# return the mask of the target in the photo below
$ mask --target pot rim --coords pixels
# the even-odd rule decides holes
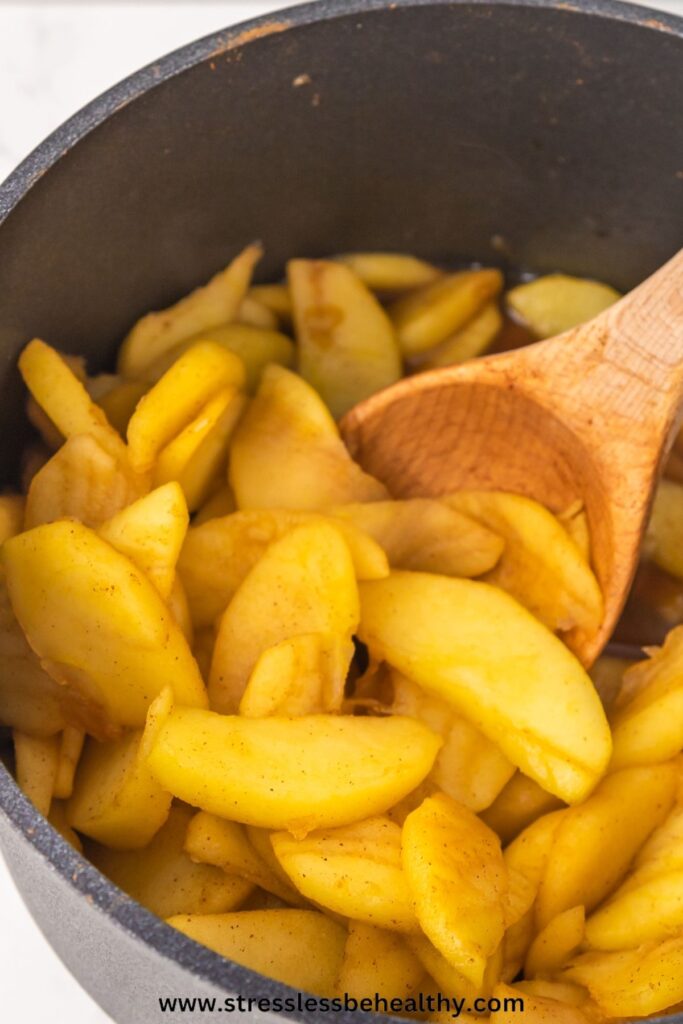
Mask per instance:
[[[286,7],[215,32],[182,46],[134,72],[95,97],[54,130],[25,157],[0,185],[0,225],[30,190],[54,164],[92,131],[127,105],[172,78],[192,68],[212,56],[219,57],[232,50],[246,46],[270,35],[348,16],[361,16],[378,10],[443,6],[534,7],[584,15],[593,15],[607,20],[634,24],[644,29],[683,37],[683,17],[620,0],[481,0],[313,0],[293,7]]]
[[[37,183],[74,146],[121,109],[163,83],[209,59],[258,42],[261,38],[318,23],[390,9],[449,6],[535,7],[597,17],[683,38],[683,17],[619,0],[426,0],[317,0],[301,5],[277,10],[210,34],[173,51],[118,82],[81,108],[31,151],[0,186],[0,226]],[[170,959],[210,986],[255,999],[298,998],[300,991],[226,959],[175,930],[123,892],[63,838],[23,795],[8,770],[0,761],[0,810],[18,833],[41,856],[48,866],[91,903],[95,912],[102,913],[136,940],[144,942],[160,957]],[[329,1014],[300,1008],[294,1011],[272,1011],[282,1017],[319,1024],[329,1024]],[[358,1024],[358,1012],[344,1011],[334,1014],[339,1024]],[[362,1019],[375,1024],[397,1020],[389,1015],[363,1012]],[[683,1015],[652,1018],[653,1023],[683,1021]]]

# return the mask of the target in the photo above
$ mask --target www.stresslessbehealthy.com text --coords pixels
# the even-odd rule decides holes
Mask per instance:
[[[335,1014],[345,1012],[368,1012],[401,1016],[417,1013],[431,1013],[450,1014],[455,1020],[465,1013],[477,1013],[482,1014],[501,1011],[519,1013],[524,1012],[524,999],[519,997],[478,997],[470,1002],[466,999],[430,993],[406,998],[387,998],[378,994],[360,998],[344,994],[338,997],[324,998],[299,993],[295,996],[276,997],[226,996],[222,1000],[215,997],[190,997],[174,996],[158,997],[160,1012],[169,1014],[198,1013],[220,1013],[235,1014],[248,1013],[257,1010],[263,1013],[307,1013]]]

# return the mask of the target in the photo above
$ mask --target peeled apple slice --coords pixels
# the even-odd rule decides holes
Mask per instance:
[[[284,508],[314,510],[351,502],[380,500],[387,497],[386,487],[362,470],[351,458],[339,435],[334,419],[315,390],[301,378],[279,366],[271,365],[264,370],[259,389],[242,419],[232,442],[229,477],[239,509]]]
[[[191,809],[177,804],[171,809],[168,819],[149,845],[141,850],[132,851],[114,850],[102,846],[89,848],[89,856],[98,868],[127,893],[160,917],[196,913],[207,914],[229,912],[239,906],[253,891],[253,885],[245,879],[208,864],[194,862],[183,848],[185,835],[193,814]]]
[[[244,249],[226,268],[217,274],[206,284],[181,299],[174,305],[166,309],[149,313],[141,318],[133,327],[125,339],[119,352],[118,371],[126,377],[136,377],[160,356],[180,343],[197,334],[232,321],[236,316],[250,283],[252,272],[263,252],[259,244],[253,244]]]
[[[181,488],[175,481],[157,488],[144,497],[129,505],[104,523],[98,530],[100,536],[127,557],[152,581],[163,598],[167,601],[173,587],[176,563],[187,529],[189,518],[187,507]]]
[[[562,812],[561,823],[555,835],[539,891],[536,910],[538,924],[543,927],[555,916],[571,907],[583,905],[589,913],[620,883],[636,853],[656,827],[664,821],[674,802],[676,785],[676,772],[674,762],[626,769],[608,775],[585,803]]]
[[[244,580],[269,547],[297,526],[327,522],[339,531],[348,547],[357,579],[375,579],[388,575],[389,567],[386,554],[374,540],[349,521],[310,512],[302,512],[289,509],[268,509],[237,512],[198,523],[196,518],[187,535],[177,565],[187,593],[195,626],[211,625],[221,615]]]
[[[430,730],[411,719],[315,715],[292,718],[250,719],[176,707],[163,721],[155,724],[148,764],[165,788],[186,802],[233,821],[304,835],[314,829],[349,824],[385,811],[418,785],[430,770],[441,741]]]
[[[352,269],[337,262],[319,260],[315,261],[296,259],[288,263],[288,278],[298,343],[300,373],[319,393],[334,416],[339,418],[357,403],[399,379],[402,374],[401,357],[392,323],[378,301]]]
[[[191,423],[209,400],[223,389],[241,387],[244,382],[244,368],[240,359],[230,351],[211,341],[203,341],[195,344],[184,353],[140,400],[128,423],[127,436],[131,463],[137,471],[146,471],[152,468],[159,453]]]
[[[182,915],[169,918],[168,923],[196,941],[214,950],[221,955],[268,977],[315,995],[330,996],[335,995],[336,983],[343,960],[347,933],[344,927],[319,912],[305,910],[284,909],[244,911],[224,914]]]
[[[340,994],[347,993],[354,998],[373,997],[375,993],[389,999],[416,996],[421,984],[425,979],[425,968],[408,947],[400,935],[364,923],[352,921],[349,926],[349,933],[338,988]]]
[[[407,291],[428,284],[442,276],[442,272],[435,266],[419,258],[403,253],[379,252],[362,252],[338,255],[334,259],[351,269],[367,287],[375,291],[387,293]]]
[[[167,820],[172,802],[171,794],[164,791],[145,762],[140,746],[142,730],[127,733],[118,740],[105,743],[88,740],[77,771],[73,792],[66,806],[67,821],[72,828],[114,849],[138,849],[146,846]]]
[[[271,839],[275,855],[297,889],[318,905],[350,918],[389,929],[401,931],[418,931],[418,925],[411,894],[401,863],[401,828],[386,817],[379,816],[353,825],[311,833],[303,839],[297,839],[285,832],[274,833]]]
[[[239,705],[239,713],[245,717],[295,716],[304,714],[338,712],[343,702],[345,683],[354,650],[351,638],[340,638],[319,633],[295,635],[265,650],[260,656],[250,677]]]
[[[168,684],[180,704],[205,707],[207,698],[199,670],[186,641],[153,583],[127,558],[91,530],[75,521],[58,521],[21,534],[2,545],[7,584],[14,612],[46,671],[88,710],[88,730],[98,735],[114,735],[120,727],[133,728],[144,725],[146,712],[156,695]]]
[[[505,548],[499,561],[486,578],[512,595],[552,631],[577,629],[592,634],[599,628],[603,614],[603,599],[597,580],[584,556],[558,519],[539,503],[520,495],[502,492],[464,491],[450,496],[447,500],[449,506],[476,520],[504,539]]]
[[[433,694],[444,699],[496,743],[511,762],[549,791],[569,803],[585,799],[605,770],[611,751],[610,731],[602,706],[588,675],[566,647],[515,600],[489,584],[407,572],[393,572],[387,579],[359,583],[361,599],[360,637],[377,660],[385,660]]]
[[[621,298],[616,290],[602,283],[561,274],[551,274],[519,285],[509,291],[506,296],[507,305],[533,332],[540,339],[554,336],[591,319]]]
[[[338,530],[324,522],[299,526],[270,547],[245,579],[221,618],[214,650],[209,685],[212,709],[228,713],[236,711],[258,660],[267,649],[295,636],[307,633],[324,633],[348,646],[358,623],[359,610],[357,586],[350,553]]]
[[[393,568],[436,573],[448,576],[478,576],[493,568],[503,552],[504,543],[500,536],[475,520],[448,507],[441,501],[417,498],[405,500],[358,503],[335,507],[331,510],[332,514],[370,535],[385,551]]]
[[[500,292],[503,284],[502,274],[497,269],[462,270],[453,274],[441,276],[421,289],[412,292],[394,302],[389,310],[403,354],[408,357],[415,356],[443,342],[475,316],[487,302]]]
[[[621,1018],[644,1017],[673,1006],[683,1000],[683,936],[678,935],[658,944],[652,943],[619,952],[590,952],[578,957],[562,976],[587,987],[599,1007],[605,1014]]]
[[[416,914],[423,931],[448,962],[476,987],[482,984],[489,957],[496,951],[502,939],[505,927],[503,901],[507,888],[507,877],[498,837],[469,810],[442,794],[427,799],[405,819],[402,838],[404,871],[415,901]]]

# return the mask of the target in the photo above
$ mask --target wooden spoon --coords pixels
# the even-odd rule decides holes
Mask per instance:
[[[561,512],[579,498],[584,504],[590,529],[593,563],[605,598],[605,616],[598,631],[589,635],[576,629],[564,637],[586,666],[592,663],[607,642],[624,603],[635,569],[654,491],[664,459],[674,437],[683,395],[683,250],[645,282],[591,322],[529,347],[410,377],[357,405],[342,421],[342,434],[351,452],[365,469],[383,481],[395,496],[434,496],[465,488],[504,490],[533,497],[554,512]]]

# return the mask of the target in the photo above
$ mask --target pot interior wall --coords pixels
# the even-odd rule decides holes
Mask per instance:
[[[552,7],[446,3],[353,14],[287,31],[286,18],[271,32],[240,48],[217,51],[186,70],[187,56],[161,65],[160,83],[97,127],[39,180],[0,227],[0,478],[7,480],[15,468],[23,421],[15,362],[20,347],[33,335],[89,357],[92,368],[105,364],[130,322],[144,311],[167,303],[211,274],[248,241],[260,237],[268,252],[259,276],[278,275],[289,253],[313,255],[364,248],[406,250],[448,262],[473,259],[544,271],[558,268],[599,277],[627,289],[670,255],[683,242],[683,126],[673,97],[683,95],[683,39],[653,20],[649,29],[564,5]]]

